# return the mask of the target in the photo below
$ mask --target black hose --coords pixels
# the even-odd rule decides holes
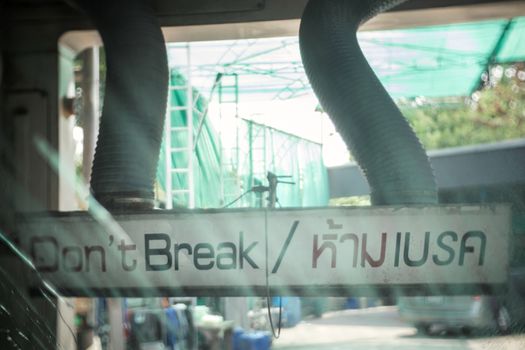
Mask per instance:
[[[169,75],[165,42],[159,25],[148,0],[81,0],[82,5],[91,17],[103,40],[105,51],[107,68],[105,94],[98,138],[91,176],[91,189],[96,199],[108,208],[125,207],[145,208],[152,207],[154,196],[153,188],[161,144],[166,109],[168,80]]]
[[[370,185],[373,205],[426,204],[437,203],[437,192],[433,173],[427,156],[417,137],[372,70],[360,49],[356,35],[359,25],[377,13],[396,5],[402,1],[309,0],[302,17],[299,36],[302,60],[310,82],[321,104],[333,121],[336,127],[362,169]]]

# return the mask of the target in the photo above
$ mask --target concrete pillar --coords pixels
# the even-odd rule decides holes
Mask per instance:
[[[114,350],[124,350],[125,346],[124,338],[123,325],[123,319],[122,298],[108,298],[107,301],[108,311],[108,315],[110,327],[110,340],[109,349]]]
[[[248,305],[248,301],[246,297],[225,297],[224,300],[224,305],[225,319],[234,321],[235,326],[239,326],[245,329],[248,329],[250,325],[249,320],[247,315],[249,310]]]
[[[99,126],[99,108],[100,104],[99,89],[100,84],[99,79],[99,47],[94,47],[85,50],[82,54],[83,61],[82,78],[82,111],[80,117],[82,121],[84,133],[83,156],[83,174],[85,182],[88,184],[90,183],[91,171],[94,155]]]

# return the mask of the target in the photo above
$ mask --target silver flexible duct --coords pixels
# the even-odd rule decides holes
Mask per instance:
[[[153,188],[162,138],[167,99],[168,80],[169,76],[165,43],[160,27],[148,0],[82,0],[81,4],[94,22],[103,40],[106,56],[107,73],[104,99],[98,140],[92,169],[91,186],[95,198],[108,208],[152,208],[154,199]]]
[[[303,63],[310,82],[322,106],[331,118],[362,169],[370,185],[373,205],[418,204],[437,203],[437,190],[432,170],[426,154],[417,137],[372,70],[359,47],[356,34],[359,25],[374,15],[403,1],[310,0],[305,8],[300,27],[300,46]]]

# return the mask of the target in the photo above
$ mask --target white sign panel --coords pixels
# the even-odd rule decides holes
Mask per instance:
[[[99,293],[128,295],[147,290],[154,294],[182,292],[199,295],[231,295],[264,294],[267,284],[275,291],[302,294],[333,291],[352,292],[361,288],[374,288],[488,285],[500,285],[506,282],[508,270],[508,250],[510,227],[510,208],[505,205],[488,206],[375,207],[258,211],[209,211],[180,213],[163,211],[132,215],[115,215],[114,220],[97,221],[86,213],[55,217],[36,217],[24,220],[19,226],[19,243],[41,275],[64,294],[79,295]]]

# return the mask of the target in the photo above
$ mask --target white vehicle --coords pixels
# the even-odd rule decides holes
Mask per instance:
[[[427,334],[440,330],[460,330],[468,333],[472,330],[495,330],[502,333],[507,333],[521,329],[525,326],[525,269],[514,269],[511,274],[511,280],[506,294],[499,296],[484,296],[480,295],[470,296],[447,296],[403,297],[399,299],[399,311],[401,319],[414,325],[418,331]]]

